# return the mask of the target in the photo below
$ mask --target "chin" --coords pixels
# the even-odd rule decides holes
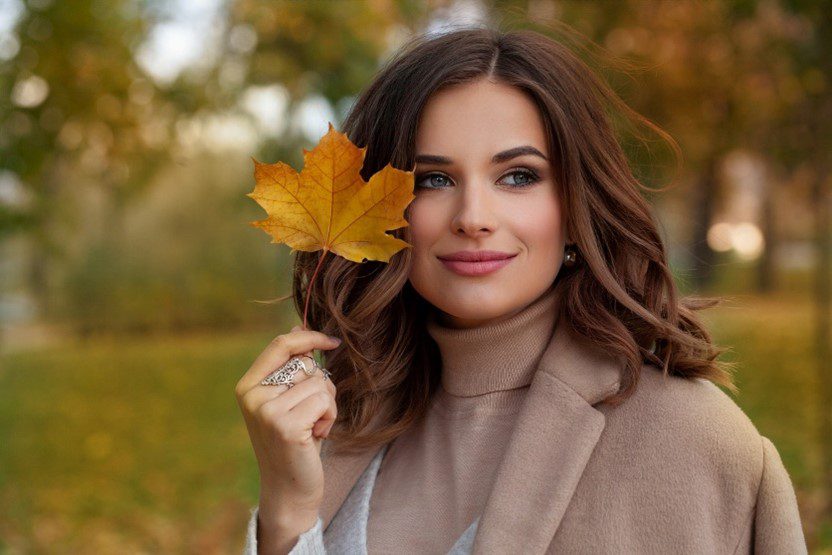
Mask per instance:
[[[493,298],[484,300],[479,296],[473,294],[469,295],[463,295],[451,299],[446,297],[434,304],[448,315],[456,319],[465,320],[478,320],[476,321],[489,320],[501,316],[510,309],[505,303]]]

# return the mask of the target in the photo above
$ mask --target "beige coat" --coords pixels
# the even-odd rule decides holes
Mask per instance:
[[[576,336],[561,318],[540,362],[484,508],[473,545],[474,554],[539,553],[807,553],[793,486],[774,445],[760,433],[732,399],[710,381],[665,377],[656,367],[644,365],[636,394],[615,409],[598,402],[618,388],[621,364]],[[325,476],[325,498],[320,512],[325,529],[377,449],[350,456],[330,454],[325,439],[322,454]]]

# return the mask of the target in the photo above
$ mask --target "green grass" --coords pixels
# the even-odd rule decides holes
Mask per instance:
[[[274,334],[248,333],[244,334],[134,339],[108,339],[0,356],[0,532],[0,553],[232,553],[241,550],[249,508],[258,501],[257,465],[234,396],[234,385]],[[794,481],[806,527],[814,536],[826,535],[820,544],[809,538],[814,549],[832,545],[828,529],[823,533],[814,513],[817,504],[818,472],[816,380],[810,344],[811,310],[806,300],[736,296],[730,306],[703,313],[717,343],[734,347],[724,359],[742,362],[736,378],[741,392],[735,399],[761,431],[775,443]]]
[[[228,553],[240,550],[249,505],[256,503],[258,488],[257,466],[234,395],[235,384],[271,337],[261,333],[219,337],[211,336],[138,340],[106,340],[2,357],[0,377],[0,523],[0,553]]]

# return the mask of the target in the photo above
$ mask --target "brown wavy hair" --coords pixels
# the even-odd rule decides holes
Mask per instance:
[[[694,312],[720,304],[721,298],[679,297],[655,220],[639,189],[646,189],[631,171],[609,116],[622,116],[647,127],[666,140],[679,160],[682,154],[673,137],[633,110],[565,44],[530,29],[503,32],[492,28],[467,27],[436,36],[418,35],[403,46],[382,68],[354,104],[341,130],[358,146],[367,148],[361,175],[365,180],[388,164],[410,172],[415,166],[415,137],[421,111],[432,94],[441,88],[486,78],[520,88],[535,102],[542,115],[568,231],[578,253],[578,265],[561,268],[554,285],[564,288],[562,310],[576,332],[626,360],[621,389],[602,402],[618,406],[635,391],[643,364],[657,365],[665,373],[691,379],[704,378],[737,392],[730,372],[735,364],[715,360],[726,348],[717,348]],[[338,417],[326,441],[345,451],[362,450],[390,442],[424,416],[429,400],[440,383],[441,361],[437,347],[424,328],[428,304],[408,283],[413,251],[405,247],[387,263],[375,261],[357,263],[323,252],[295,252],[292,296],[298,313],[303,313],[307,287],[322,255],[326,256],[310,291],[307,320],[309,328],[342,338],[344,343],[325,354],[325,363],[337,388]],[[409,226],[392,231],[393,235],[409,242]]]

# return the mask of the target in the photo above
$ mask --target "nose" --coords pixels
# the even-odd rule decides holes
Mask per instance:
[[[456,190],[461,191],[456,200],[459,206],[451,223],[453,232],[476,237],[493,232],[496,225],[493,212],[491,208],[493,200],[488,187],[476,184],[459,187]]]

